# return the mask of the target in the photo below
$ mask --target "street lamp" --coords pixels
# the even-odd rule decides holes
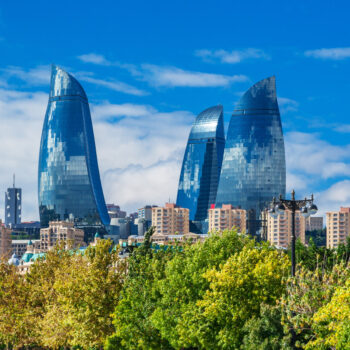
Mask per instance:
[[[296,276],[295,275],[296,262],[295,259],[295,245],[296,241],[295,228],[295,211],[300,210],[301,214],[306,218],[317,213],[317,206],[313,202],[313,194],[310,199],[306,198],[302,200],[295,200],[295,192],[296,191],[292,190],[290,200],[284,199],[280,196],[277,202],[275,197],[271,204],[271,208],[267,211],[271,217],[276,218],[284,213],[286,209],[290,210],[292,214],[292,229],[291,252],[291,264],[292,262],[291,273],[292,277]]]

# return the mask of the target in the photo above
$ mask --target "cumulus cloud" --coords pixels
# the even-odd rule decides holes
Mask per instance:
[[[222,63],[235,64],[243,61],[249,59],[268,59],[271,57],[266,54],[263,50],[254,48],[249,48],[242,50],[237,50],[227,51],[222,49],[220,50],[209,50],[205,49],[195,51],[195,55],[202,58],[206,62],[214,62],[218,60]]]
[[[296,173],[301,172],[309,176],[315,177],[323,179],[327,179],[350,175],[350,145],[340,146],[333,145],[319,138],[317,134],[294,132],[290,132],[285,135],[286,147],[286,153],[287,167],[291,173]]]
[[[325,215],[326,212],[331,211],[339,211],[339,207],[350,207],[350,180],[343,180],[335,183],[325,190],[315,194],[315,202],[319,208],[318,215]]]
[[[0,89],[1,140],[0,155],[1,160],[0,183],[3,186],[1,190],[2,194],[6,189],[6,183],[9,187],[12,183],[12,174],[16,173],[17,184],[23,188],[22,216],[23,220],[34,219],[38,219],[37,192],[37,166],[43,118],[45,113],[48,99],[48,94],[41,92],[30,93],[4,89]],[[3,196],[0,196],[0,216],[4,217],[4,209]]]
[[[340,48],[325,48],[305,51],[305,56],[310,57],[328,60],[341,60],[346,59],[350,57],[350,47],[344,47]]]
[[[165,67],[147,64],[142,64],[142,72],[144,80],[148,81],[151,85],[159,87],[159,86],[176,87],[226,87],[233,83],[248,81],[248,77],[244,75],[236,75],[230,76],[226,75],[184,70],[176,67]]]

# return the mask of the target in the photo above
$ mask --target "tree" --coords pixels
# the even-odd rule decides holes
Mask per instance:
[[[125,263],[118,258],[118,251],[111,250],[111,241],[99,240],[96,246],[89,246],[83,255],[76,252],[71,253],[70,257],[60,262],[60,267],[55,272],[55,280],[52,287],[56,296],[56,300],[50,300],[47,306],[47,311],[40,323],[41,331],[41,341],[44,346],[53,348],[62,347],[98,348],[102,346],[107,336],[113,333],[112,319],[111,315],[117,302],[125,275]]]
[[[154,312],[151,317],[151,322],[160,332],[162,338],[167,339],[172,347],[176,349],[194,347],[199,346],[198,339],[198,329],[189,328],[189,321],[196,317],[197,304],[203,297],[209,287],[209,282],[204,274],[210,269],[218,269],[220,264],[224,264],[229,257],[242,250],[245,245],[250,246],[254,246],[255,242],[244,235],[240,235],[234,230],[211,235],[205,242],[185,245],[182,251],[178,252],[165,268],[165,278],[159,280],[157,284],[157,290],[159,291],[161,298]]]
[[[306,349],[322,349],[333,348],[345,350],[350,350],[350,280],[347,280],[345,284],[337,287],[331,300],[314,314],[312,327],[315,334],[315,339],[312,340],[307,344]]]
[[[239,252],[229,258],[220,269],[212,268],[203,275],[210,284],[202,299],[197,302],[194,309],[185,315],[185,322],[180,334],[190,334],[195,346],[202,349],[239,349],[243,341],[245,324],[255,317],[260,317],[261,304],[274,305],[281,296],[285,289],[284,281],[289,272],[290,263],[287,255],[264,244],[255,246],[247,245]]]
[[[164,273],[166,265],[173,258],[174,254],[179,253],[179,248],[174,247],[157,251],[153,251],[146,239],[143,245],[135,249],[128,262],[128,268],[129,272],[121,293],[119,302],[115,309],[113,316],[115,329],[115,333],[107,339],[105,349],[171,349],[167,340],[161,337],[160,332],[155,327],[151,321],[150,317],[159,303],[160,295],[156,288],[157,281],[165,278]],[[150,230],[148,236],[150,237],[154,230]]]
[[[338,286],[343,286],[345,282],[350,276],[350,271],[344,262],[335,265],[331,271],[321,268],[312,271],[300,265],[297,271],[296,276],[288,281],[287,286],[287,293],[282,297],[281,304],[283,314],[282,323],[285,327],[287,332],[294,328],[296,335],[296,345],[301,348],[305,347],[309,342],[316,337],[313,327],[314,322],[313,317],[320,309],[330,301],[335,291]]]

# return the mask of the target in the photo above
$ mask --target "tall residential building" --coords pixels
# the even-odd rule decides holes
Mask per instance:
[[[110,221],[106,207],[101,184],[97,160],[93,130],[88,101],[86,94],[77,80],[58,66],[52,66],[50,95],[42,132],[39,161],[38,180],[40,219],[42,227],[48,227],[49,221],[70,219],[80,226],[108,225]]]
[[[208,210],[209,216],[209,231],[217,230],[218,231],[223,231],[221,230],[236,228],[240,232],[246,232],[246,211],[243,209],[234,208],[231,204],[223,205],[221,208],[212,208]]]
[[[274,218],[269,215],[266,216],[267,224],[267,240],[272,244],[278,247],[287,248],[291,242],[292,234],[292,212],[289,210],[285,210],[283,214],[278,215],[278,217]],[[295,231],[296,237],[300,239],[303,244],[305,244],[305,219],[300,211],[296,211],[295,216]]]
[[[339,212],[327,212],[326,215],[327,244],[327,248],[336,248],[341,244],[345,244],[347,239],[350,235],[350,207],[341,207]]]
[[[323,217],[309,216],[306,220],[306,231],[310,231],[321,230],[323,229]]]
[[[0,220],[0,259],[3,258],[9,259],[12,254],[12,243],[11,234],[12,230],[8,228],[5,227]]]
[[[207,219],[208,211],[211,205],[215,203],[221,167],[225,141],[223,118],[223,107],[220,105],[205,110],[198,115],[192,127],[185,152],[179,181],[177,199],[176,204],[181,207],[186,208],[190,210],[190,220],[200,222]]]
[[[248,232],[254,234],[259,223],[260,214],[268,205],[274,197],[278,197],[280,194],[285,195],[286,185],[286,171],[284,141],[280,116],[276,93],[275,77],[270,77],[255,84],[241,97],[232,115],[228,129],[216,202],[217,207],[228,204],[245,209],[248,216]]]
[[[181,235],[189,233],[189,209],[180,207],[172,203],[166,203],[164,207],[152,207],[152,224],[156,229],[155,234],[169,235],[174,234],[181,234]]]
[[[78,247],[85,246],[84,239],[84,231],[80,229],[74,227],[74,224],[70,222],[60,221],[49,221],[49,227],[40,230],[40,246],[41,250],[46,251],[50,249],[55,246],[59,242],[67,242],[67,244],[72,244],[72,247]]]
[[[6,192],[5,193],[5,225],[8,227],[13,227],[13,226],[21,223],[21,210],[22,192],[21,188],[16,188],[15,185],[15,179],[13,182],[13,186],[12,188],[8,188]]]

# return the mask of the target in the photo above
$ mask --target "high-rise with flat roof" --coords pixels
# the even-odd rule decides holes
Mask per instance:
[[[270,215],[266,215],[267,225],[267,240],[272,244],[278,247],[287,248],[291,242],[292,236],[292,212],[289,210],[285,210],[284,213],[279,215],[275,218]],[[305,219],[300,211],[296,211],[295,216],[295,232],[297,239],[299,238],[304,245],[305,243]]]
[[[178,189],[176,204],[182,208],[186,208],[190,210],[190,220],[200,222],[207,219],[208,211],[211,205],[215,203],[225,143],[223,116],[223,107],[219,105],[207,109],[200,113],[193,124],[189,137],[183,160]]]
[[[57,66],[52,66],[51,81],[51,86],[48,105],[43,126],[40,149],[38,176],[38,195],[41,226],[46,228],[51,220],[70,220],[81,226],[108,225],[110,221],[105,202],[101,185],[92,124],[87,96],[78,81],[72,76]]]
[[[268,205],[272,201],[273,197],[284,196],[286,188],[286,171],[284,141],[276,92],[275,77],[270,77],[255,84],[242,96],[235,109],[231,118],[227,134],[225,148],[215,206],[220,207],[225,203],[247,210],[249,233],[255,233],[261,213]]]
[[[345,244],[347,239],[350,235],[350,207],[341,207],[339,211],[327,212],[326,215],[327,244],[327,248],[337,248],[341,244]]]
[[[172,203],[166,203],[164,207],[152,207],[152,224],[155,228],[155,234],[169,235],[174,234],[181,234],[181,235],[189,233],[189,209],[180,207]]]
[[[241,233],[246,233],[246,211],[243,209],[234,208],[231,204],[222,205],[222,208],[213,208],[209,209],[209,231],[217,230],[218,231],[222,231],[222,230],[235,228]]]

